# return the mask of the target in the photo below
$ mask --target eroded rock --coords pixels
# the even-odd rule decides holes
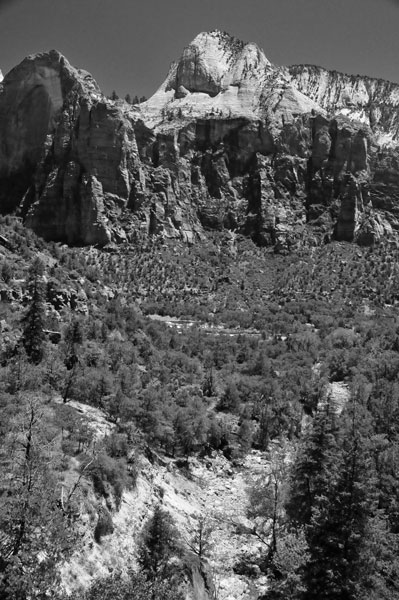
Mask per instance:
[[[31,227],[46,239],[76,244],[102,245],[125,242],[156,235],[193,241],[202,238],[207,229],[229,229],[250,236],[258,243],[287,251],[312,238],[312,244],[334,238],[368,244],[398,231],[399,183],[399,85],[363,77],[352,77],[310,66],[279,68],[271,64],[256,44],[247,44],[218,30],[198,35],[171,68],[164,83],[150,100],[136,107],[104,98],[91,76],[70,66],[66,59],[55,51],[29,57],[7,75],[0,87],[0,207],[3,212],[18,209]]]

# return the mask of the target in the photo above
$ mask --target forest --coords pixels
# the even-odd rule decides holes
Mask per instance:
[[[256,246],[246,238],[223,231],[209,234],[206,241],[192,245],[156,237],[142,243],[98,248],[73,248],[39,239],[14,216],[0,219],[0,599],[117,600],[171,600],[185,597],[185,567],[190,560],[205,566],[209,556],[207,523],[200,520],[195,540],[184,541],[176,524],[160,502],[143,525],[137,545],[136,563],[127,574],[117,571],[70,595],[63,589],[60,565],[81,548],[83,515],[91,514],[89,525],[94,545],[113,532],[113,516],[118,512],[124,492],[137,484],[139,457],[147,452],[166,457],[189,472],[189,458],[221,453],[234,467],[253,449],[266,453],[270,474],[249,491],[249,515],[261,524],[256,532],[265,546],[257,568],[269,581],[259,600],[385,600],[399,598],[399,317],[399,248],[392,242],[365,248],[342,242],[280,254]],[[76,410],[74,402],[101,410],[111,427],[101,440],[96,440],[88,417]],[[221,600],[217,590],[209,586],[209,598]],[[91,498],[99,500],[94,511]]]

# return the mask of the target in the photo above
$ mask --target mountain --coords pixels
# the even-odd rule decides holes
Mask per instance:
[[[3,213],[18,210],[28,226],[45,239],[85,245],[131,242],[156,234],[191,242],[203,238],[207,229],[231,229],[251,237],[256,243],[284,250],[308,243],[313,245],[333,239],[372,244],[398,230],[399,173],[399,85],[366,77],[346,75],[311,66],[274,67],[255,43],[245,43],[225,33],[214,31],[199,34],[171,67],[165,81],[151,99],[137,106],[105,98],[89,73],[74,68],[56,51],[31,56],[6,75],[0,87],[0,208]]]

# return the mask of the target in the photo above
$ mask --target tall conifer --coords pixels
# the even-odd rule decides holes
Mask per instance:
[[[43,357],[44,352],[46,311],[45,310],[45,289],[43,277],[44,273],[44,266],[40,259],[35,259],[31,268],[28,289],[30,296],[30,300],[28,308],[23,320],[23,334],[22,341],[26,352],[30,360],[36,364],[40,363]]]

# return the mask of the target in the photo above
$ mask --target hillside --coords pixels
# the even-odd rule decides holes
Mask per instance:
[[[280,257],[242,237],[219,232],[202,245],[191,246],[158,238],[142,246],[90,251],[42,242],[15,218],[5,217],[1,224],[1,365],[3,495],[14,489],[0,512],[3,566],[17,576],[19,594],[48,587],[56,599],[55,587],[68,592],[129,568],[138,569],[143,528],[159,504],[179,529],[180,546],[173,582],[187,598],[267,598],[278,589],[300,591],[305,543],[314,552],[313,542],[291,527],[307,517],[298,512],[300,475],[294,475],[313,443],[321,421],[331,415],[335,444],[322,460],[344,461],[358,451],[357,487],[367,482],[363,519],[389,530],[389,544],[396,544],[395,471],[397,346],[397,251],[395,245],[364,249],[343,242]],[[24,534],[18,538],[17,516],[24,496],[28,501]],[[17,475],[34,467],[35,485],[27,491]],[[43,321],[28,324],[35,303],[33,285],[40,291],[39,312]],[[389,591],[394,585],[376,563],[373,574]],[[198,528],[208,527],[202,556],[198,556]],[[331,471],[326,490],[335,493],[340,469]],[[33,455],[26,456],[26,435],[32,430]],[[89,598],[104,598],[107,580]],[[277,489],[278,512],[266,499]],[[355,431],[348,430],[354,410],[357,414]],[[386,555],[386,564],[395,569],[395,557]],[[29,331],[43,332],[30,344]],[[51,540],[40,562],[44,538]],[[271,552],[274,526],[278,545]],[[354,530],[367,541],[368,530]],[[359,573],[356,585],[366,585]],[[8,562],[14,551],[18,561]],[[296,498],[294,512],[289,498]]]

